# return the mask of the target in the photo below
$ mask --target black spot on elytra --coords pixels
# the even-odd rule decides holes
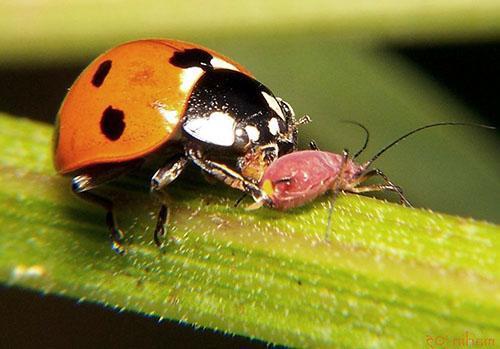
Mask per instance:
[[[102,115],[100,123],[101,131],[109,140],[115,141],[119,139],[123,133],[125,127],[124,116],[124,112],[118,109],[114,109],[112,106],[108,106]]]
[[[201,49],[193,48],[195,49],[187,49],[183,51],[177,52],[170,58],[169,62],[174,65],[181,68],[199,67],[206,71],[214,69],[211,63],[213,56],[207,52]]]
[[[110,60],[106,60],[100,64],[92,79],[92,83],[95,87],[99,87],[102,85],[110,70],[112,65],[112,61]]]

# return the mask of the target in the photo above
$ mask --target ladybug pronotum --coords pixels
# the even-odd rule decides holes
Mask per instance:
[[[79,197],[103,206],[107,211],[106,220],[114,250],[123,254],[123,234],[115,220],[112,201],[93,192],[94,188],[144,165],[154,159],[159,162],[150,184],[152,192],[159,192],[179,176],[190,161],[198,166],[207,174],[253,196],[257,200],[266,199],[258,184],[263,172],[272,161],[296,148],[297,126],[308,118],[297,121],[289,104],[277,97],[239,64],[213,51],[194,44],[172,40],[140,40],[120,45],[99,56],[85,69],[74,83],[62,104],[58,113],[54,141],[54,164],[59,174],[72,176],[72,189]],[[162,203],[154,236],[155,242],[161,245],[168,209]]]

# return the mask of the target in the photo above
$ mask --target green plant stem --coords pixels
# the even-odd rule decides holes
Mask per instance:
[[[127,233],[128,253],[125,257],[116,256],[110,249],[102,210],[79,200],[69,193],[69,179],[56,176],[51,165],[50,144],[51,128],[46,125],[2,115],[0,122],[0,280],[7,285],[16,285],[189,323],[282,344],[301,347],[404,348],[423,347],[436,336],[461,337],[467,332],[477,338],[500,338],[500,264],[498,258],[500,247],[500,228],[492,224],[415,209],[355,195],[342,195],[335,204],[331,240],[325,241],[325,225],[328,212],[327,197],[303,208],[284,213],[264,209],[248,212],[243,207],[232,208],[238,194],[219,186],[207,187],[198,180],[183,178],[169,189],[172,217],[169,234],[170,240],[164,251],[159,251],[151,239],[157,203],[149,197],[146,186],[134,178],[106,188],[116,200],[119,223]]]

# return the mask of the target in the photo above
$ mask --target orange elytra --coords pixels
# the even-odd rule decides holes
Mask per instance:
[[[130,160],[143,156],[153,151],[167,141],[178,127],[183,114],[187,99],[203,69],[190,74],[184,69],[168,63],[174,53],[187,49],[200,48],[199,46],[171,40],[142,40],[124,44],[112,49],[99,57],[81,74],[66,97],[58,114],[57,144],[55,146],[55,166],[58,172],[64,174],[80,170],[86,166],[102,163],[119,162]],[[123,118],[124,128],[117,140],[119,129],[114,134],[108,135],[100,124],[106,109],[119,111],[130,117]],[[224,63],[243,73],[250,75],[248,71],[237,63],[210,50],[202,48]]]

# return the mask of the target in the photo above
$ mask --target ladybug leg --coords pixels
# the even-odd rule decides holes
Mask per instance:
[[[160,191],[169,184],[176,179],[185,168],[188,162],[187,157],[183,156],[171,160],[164,166],[156,171],[151,180],[150,188],[152,192],[156,192]]]
[[[162,204],[159,211],[158,215],[157,222],[153,236],[155,244],[159,247],[163,246],[164,237],[166,232],[165,231],[165,225],[169,226],[168,225],[168,223],[170,215],[170,211],[166,205]]]
[[[178,177],[185,168],[189,160],[184,156],[182,156],[169,161],[166,165],[156,171],[151,180],[150,188],[152,193],[159,195],[160,191],[164,189],[169,184]],[[169,214],[170,212],[166,204],[162,200],[162,203],[158,215],[157,222],[153,236],[155,243],[160,248],[163,244],[164,237],[166,233],[165,226],[169,219]]]
[[[237,208],[239,205],[247,195],[247,193],[243,193],[235,202],[233,206],[233,207]]]
[[[260,189],[258,185],[247,179],[237,172],[220,163],[204,158],[202,154],[194,149],[188,148],[187,150],[187,154],[190,160],[198,166],[204,171],[217,179],[234,188],[245,192],[251,194],[254,199],[258,202],[264,201],[267,205],[272,205],[272,202],[267,195]]]
[[[382,191],[386,190],[391,191],[397,193],[400,199],[400,203],[406,206],[412,207],[411,203],[405,197],[401,188],[393,183],[389,179],[381,170],[377,169],[373,169],[363,174],[358,178],[356,180],[353,186],[349,188],[349,191],[355,193],[362,193],[367,192]],[[380,176],[384,180],[384,184],[377,184],[357,187],[357,185],[365,181],[374,176]]]
[[[123,245],[124,235],[122,231],[118,226],[113,211],[113,205],[112,201],[89,191],[120,176],[128,173],[140,167],[143,163],[143,159],[129,162],[119,165],[114,165],[110,168],[108,167],[95,169],[83,174],[73,177],[72,182],[72,190],[76,195],[85,200],[99,205],[107,211],[106,216],[106,222],[110,235],[113,250],[122,255],[127,252]]]
[[[118,228],[113,210],[113,204],[111,200],[100,196],[90,192],[90,190],[101,184],[99,177],[93,177],[87,174],[77,176],[72,179],[72,191],[81,198],[87,201],[100,205],[107,211],[106,216],[106,223],[109,229],[112,246],[112,249],[116,252],[121,255],[125,254],[126,250],[123,246],[124,235],[122,231]]]

